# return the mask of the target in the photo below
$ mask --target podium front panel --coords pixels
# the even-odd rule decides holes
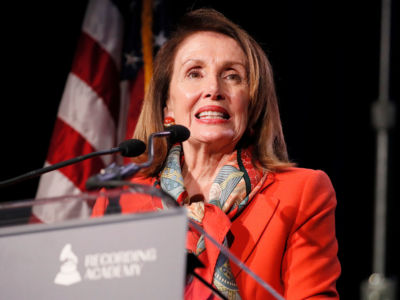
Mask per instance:
[[[187,224],[186,210],[182,208],[174,208],[169,210],[125,215],[111,215],[98,218],[71,220],[54,224],[23,225],[0,228],[0,263],[2,270],[0,274],[1,299],[175,299],[183,299],[186,256],[185,247]]]

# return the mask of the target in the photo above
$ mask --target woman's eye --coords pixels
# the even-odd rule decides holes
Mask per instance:
[[[192,72],[188,74],[188,77],[191,78],[197,78],[201,75],[197,72]]]
[[[233,73],[232,74],[228,74],[225,78],[229,80],[240,81],[241,81],[241,76],[239,74]]]
[[[187,77],[192,78],[192,79],[201,77],[201,73],[200,71],[195,69],[196,70],[192,70],[188,72]]]

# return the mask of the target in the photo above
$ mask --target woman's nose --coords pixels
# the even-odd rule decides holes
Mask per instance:
[[[212,77],[210,76],[209,80],[207,80],[205,88],[205,97],[210,99],[211,100],[216,100],[216,101],[220,100],[224,100],[225,98],[222,88],[220,80],[218,77]]]

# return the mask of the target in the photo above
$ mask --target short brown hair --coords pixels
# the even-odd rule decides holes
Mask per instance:
[[[157,53],[154,63],[154,69],[148,92],[145,97],[142,110],[133,136],[146,142],[151,133],[163,130],[163,112],[169,93],[169,87],[173,71],[175,56],[182,42],[189,36],[198,32],[209,31],[219,33],[232,38],[238,43],[243,50],[247,59],[247,72],[250,100],[247,130],[239,143],[244,147],[252,145],[254,150],[253,157],[256,165],[267,170],[275,170],[284,168],[292,165],[288,160],[287,150],[283,135],[273,77],[272,69],[268,59],[259,44],[245,31],[228,19],[222,14],[212,9],[197,9],[184,15],[177,29]],[[167,143],[162,139],[156,139],[155,144],[155,152],[157,156],[151,168],[143,171],[145,176],[154,176],[161,170],[167,154]],[[146,159],[146,154],[135,160],[142,161]]]

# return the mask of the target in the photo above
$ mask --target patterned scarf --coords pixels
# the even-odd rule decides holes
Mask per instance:
[[[209,204],[214,205],[220,209],[228,216],[230,220],[234,220],[240,213],[262,186],[267,176],[267,172],[256,169],[252,163],[250,149],[240,149],[233,152],[228,161],[219,171],[211,186],[209,193]],[[204,217],[204,201],[191,202],[185,188],[181,170],[182,158],[182,148],[180,144],[176,144],[170,150],[167,158],[165,167],[161,173],[160,180],[161,188],[177,201],[181,205],[187,206],[188,212],[188,217],[192,219],[201,225]],[[216,288],[229,299],[240,299],[236,283],[230,267],[229,261],[226,256],[219,253],[215,266],[205,265],[209,268],[214,268],[213,279],[213,283]],[[204,236],[199,234],[196,237],[188,240],[190,250],[200,258],[204,252],[207,252]],[[225,237],[223,244],[228,247],[228,239]]]

